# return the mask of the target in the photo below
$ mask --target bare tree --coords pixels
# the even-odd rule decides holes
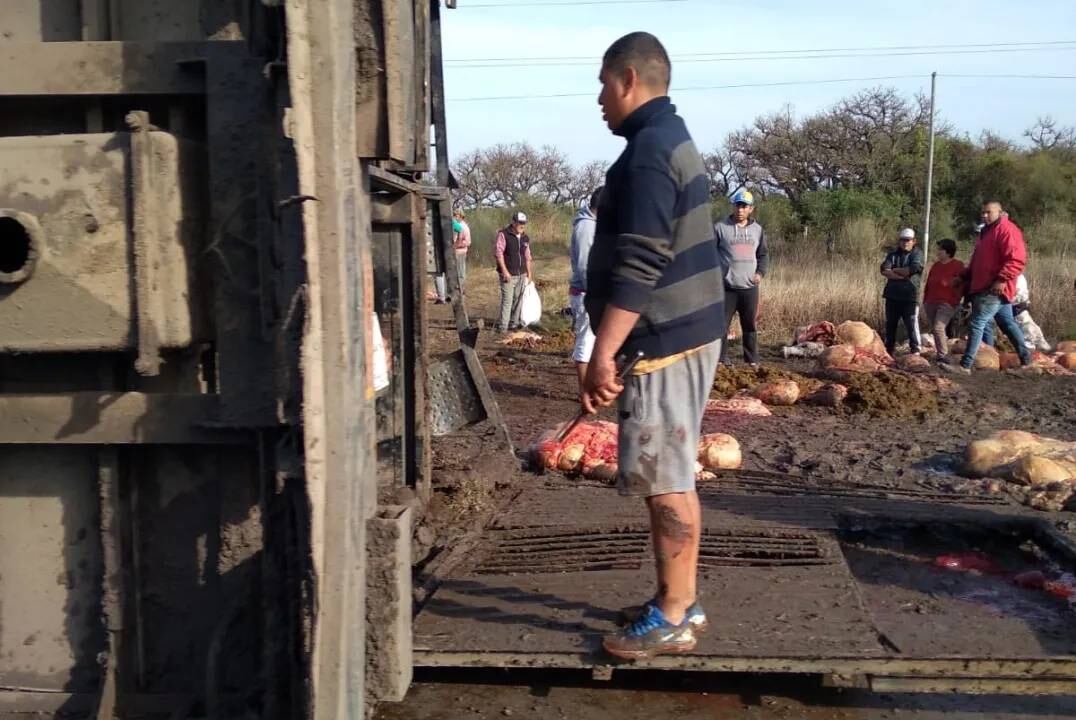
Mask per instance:
[[[569,184],[569,194],[573,205],[578,206],[584,202],[588,201],[593,191],[604,184],[608,164],[604,161],[593,161],[584,165],[574,173]]]
[[[1059,126],[1058,122],[1050,115],[1039,117],[1034,125],[1024,132],[1024,136],[1031,141],[1033,147],[1038,150],[1048,151],[1056,149],[1076,149],[1076,128],[1068,126]]]

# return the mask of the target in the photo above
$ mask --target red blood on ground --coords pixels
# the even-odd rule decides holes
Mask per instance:
[[[1069,599],[1076,596],[1076,587],[1067,584],[1059,581],[1045,581],[1043,588],[1046,592],[1056,597],[1063,599]]]
[[[935,566],[946,569],[964,571],[976,571],[986,574],[1002,574],[1002,570],[992,559],[981,553],[973,552],[958,553],[941,555],[934,560]]]

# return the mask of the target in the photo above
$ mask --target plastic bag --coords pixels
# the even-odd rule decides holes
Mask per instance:
[[[520,323],[524,327],[538,323],[541,319],[542,311],[542,305],[540,296],[536,287],[533,282],[528,280],[522,295],[520,310]]]

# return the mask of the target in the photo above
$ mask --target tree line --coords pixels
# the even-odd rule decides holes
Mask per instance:
[[[702,154],[716,204],[745,186],[760,196],[770,230],[790,238],[808,229],[822,235],[836,233],[851,220],[866,217],[878,222],[921,225],[924,203],[930,104],[923,96],[907,97],[890,88],[873,88],[844,98],[828,109],[798,119],[789,108],[756,118],[752,124],[730,133],[721,145]],[[988,197],[1002,200],[1016,221],[1026,224],[1055,221],[1070,227],[1076,214],[1076,130],[1043,116],[1017,142],[987,131],[973,138],[936,119],[936,136],[932,222],[938,233],[960,233],[975,221],[979,204]],[[592,162],[577,168],[556,147],[516,143],[475,150],[457,158],[452,165],[458,204],[473,209],[544,203],[555,206],[580,204],[603,179],[606,163]]]

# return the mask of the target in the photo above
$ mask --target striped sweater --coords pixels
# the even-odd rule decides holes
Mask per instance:
[[[684,123],[667,96],[646,103],[630,115],[615,132],[629,141],[621,155],[608,171],[599,207],[595,238],[588,262],[586,306],[593,328],[599,328],[606,307],[610,304],[641,315],[621,351],[631,354],[641,350],[647,358],[665,357],[704,345],[724,335],[723,274],[709,210],[709,189],[702,159]]]

